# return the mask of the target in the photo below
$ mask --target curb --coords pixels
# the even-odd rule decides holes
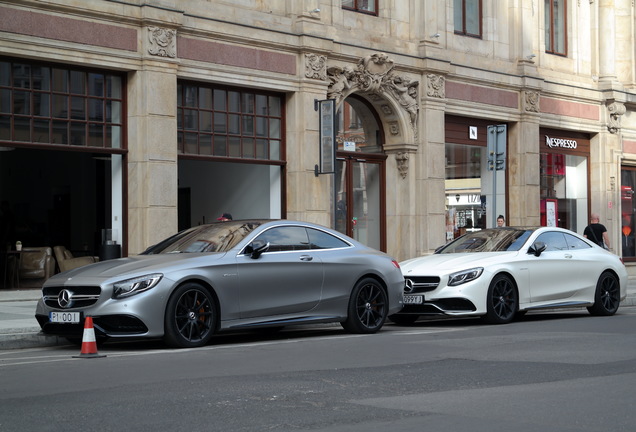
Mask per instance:
[[[66,339],[55,336],[51,336],[40,333],[39,329],[21,329],[11,333],[4,333],[0,334],[0,350],[7,350],[31,348],[36,348],[54,346],[70,344]]]

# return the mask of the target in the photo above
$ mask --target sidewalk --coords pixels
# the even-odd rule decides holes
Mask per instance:
[[[0,350],[27,348],[60,345],[69,343],[63,338],[39,334],[40,328],[34,316],[37,302],[41,294],[40,289],[16,289],[12,290],[0,289]],[[621,307],[636,306],[636,277],[629,277],[626,300],[621,303]]]

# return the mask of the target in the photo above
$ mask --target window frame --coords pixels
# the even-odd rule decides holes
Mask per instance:
[[[461,29],[458,29],[454,22],[454,32],[456,35],[460,35],[479,39],[483,39],[483,0],[476,0],[478,3],[479,17],[478,15],[479,29],[479,34],[470,33],[467,29],[467,17],[467,8],[466,4],[468,0],[457,0],[461,2],[461,16],[462,20]]]
[[[8,112],[1,112],[0,116],[4,121],[8,120],[8,137],[0,137],[0,145],[17,147],[32,146],[51,148],[70,147],[100,152],[119,153],[127,153],[127,106],[126,95],[127,83],[125,74],[103,69],[79,67],[60,63],[42,62],[0,56],[0,62],[9,64],[8,82],[0,82],[0,91],[9,95]],[[16,85],[16,66],[23,66],[30,76],[22,78],[23,85]],[[16,112],[16,97],[21,94],[25,105],[25,112]],[[40,140],[35,138],[46,129],[48,129],[48,138]],[[65,112],[56,112],[58,102],[63,102],[66,107]],[[39,69],[46,72],[47,76],[42,75],[38,77],[33,72]],[[73,137],[82,136],[77,133],[84,135],[77,143],[73,143]],[[81,88],[76,86],[78,76],[81,76]],[[56,142],[57,132],[65,141]],[[16,130],[16,125],[21,123],[27,127]],[[82,110],[74,114],[72,109],[79,106]],[[28,139],[20,139],[24,133],[28,133]],[[42,108],[36,113],[36,107]],[[113,133],[118,130],[118,137]],[[96,80],[100,76],[102,81]]]
[[[179,156],[227,161],[234,161],[280,165],[284,165],[286,156],[285,109],[285,96],[280,93],[256,89],[224,86],[179,79],[177,87],[177,116],[178,120],[177,131],[178,136],[177,143]],[[270,98],[278,99],[279,114],[275,115],[269,112],[265,115],[256,114],[257,100],[264,96],[268,110]],[[225,154],[216,154],[216,137],[225,138]],[[217,115],[225,118],[225,128],[221,132],[215,128],[215,119]],[[266,157],[259,157],[258,141],[266,141],[267,153]],[[271,135],[271,121],[278,121],[278,134],[276,138]],[[202,116],[209,116],[210,124],[209,130],[202,128]],[[258,134],[259,126],[265,120],[267,134],[262,136]],[[201,101],[201,94],[207,92],[212,96],[207,105]],[[278,143],[277,158],[272,158],[272,140]],[[210,143],[209,151],[201,151],[202,137]],[[216,92],[224,94],[222,106],[216,105]],[[238,142],[238,154],[232,154],[231,141]],[[251,110],[244,110],[245,100],[250,100]],[[249,140],[252,141],[250,152],[246,152]],[[188,145],[196,146],[196,151],[189,151]],[[246,132],[245,128],[249,122],[252,131]],[[196,138],[196,143],[187,144],[189,139]],[[238,109],[232,106],[238,103]]]
[[[378,16],[379,0],[352,0],[354,6],[344,6],[344,0],[341,3],[342,9],[361,13],[374,16]],[[373,2],[374,6],[374,11],[370,11],[359,5],[364,1]]]
[[[544,11],[545,17],[544,21],[545,31],[545,53],[566,57],[568,52],[567,22],[568,8],[567,0],[544,0]],[[554,15],[555,7],[555,3],[560,1],[563,5],[563,23],[557,23]],[[563,48],[562,52],[555,49],[555,46],[557,38],[555,34],[555,27],[563,34]],[[546,25],[549,21],[549,27]]]

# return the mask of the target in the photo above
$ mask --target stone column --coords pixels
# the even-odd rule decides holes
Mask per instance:
[[[508,216],[508,226],[540,226],[540,174],[539,170],[540,164],[539,134],[540,118],[538,105],[539,101],[539,92],[532,90],[521,91],[522,100],[522,114],[518,123],[511,124],[508,131]]]
[[[616,45],[615,0],[599,0],[599,76],[601,82],[606,81],[610,82],[616,80],[616,73],[615,69],[616,61],[615,55]]]
[[[415,224],[414,231],[416,235],[415,254],[410,256],[418,256],[430,253],[445,243],[445,219],[446,205],[445,182],[445,110],[446,104],[444,83],[444,78],[438,75],[429,75],[422,80],[426,83],[425,95],[421,105],[420,114],[421,123],[419,139],[420,146],[414,158],[415,189],[415,196],[412,201],[416,205],[412,209],[412,219]],[[441,87],[434,87],[432,83],[441,83]]]
[[[315,100],[322,100],[327,98],[326,59],[324,55],[308,53],[300,56],[300,66],[299,70],[303,71],[303,78],[298,92],[293,93],[287,102],[286,107],[287,164],[286,169],[287,192],[286,199],[287,218],[312,222],[331,227],[333,225],[330,211],[333,186],[333,174],[326,174],[316,177],[314,171],[315,164],[319,164],[319,112],[314,110]],[[324,68],[316,67],[317,63],[324,64]]]
[[[140,252],[177,231],[177,194],[178,190],[177,167],[177,123],[176,119],[177,69],[169,64],[146,61],[140,70],[130,73],[128,77],[128,219],[128,254],[135,254]]]

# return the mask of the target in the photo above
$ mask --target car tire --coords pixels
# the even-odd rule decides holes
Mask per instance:
[[[388,317],[390,321],[391,321],[395,324],[401,326],[408,326],[412,325],[419,319],[419,315],[405,314],[396,314]]]
[[[598,316],[610,316],[616,313],[620,304],[620,283],[614,274],[610,272],[604,272],[601,275],[597,283],[595,291],[594,302],[592,306],[587,308],[590,314]]]
[[[349,332],[361,334],[371,334],[380,330],[386,320],[388,312],[387,297],[386,293],[382,285],[376,280],[372,278],[364,278],[356,284],[349,299],[347,320],[341,323],[342,327]]]
[[[164,321],[164,340],[166,344],[172,347],[187,348],[198,347],[206,345],[214,334],[216,326],[217,309],[214,297],[206,288],[196,283],[187,283],[177,288],[171,295],[167,305]]]
[[[503,274],[498,274],[491,282],[488,291],[486,300],[487,304],[487,313],[483,318],[486,323],[493,324],[505,324],[510,322],[514,319],[518,306],[518,294],[515,285],[510,277]]]

